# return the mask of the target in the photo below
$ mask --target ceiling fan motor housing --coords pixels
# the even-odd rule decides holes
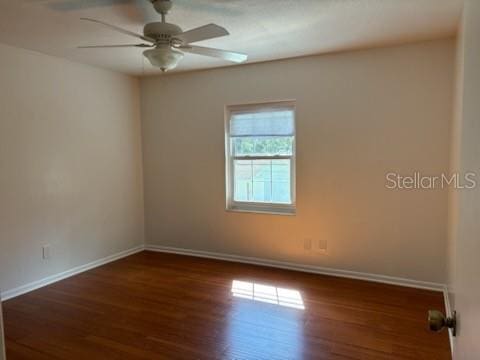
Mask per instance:
[[[161,22],[151,22],[153,23],[146,24],[144,28],[144,35],[150,38],[152,38],[162,43],[169,43],[171,38],[175,35],[182,33],[182,29],[178,26],[174,24],[167,23]]]

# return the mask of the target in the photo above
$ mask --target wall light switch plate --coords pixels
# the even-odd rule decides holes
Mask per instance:
[[[325,252],[325,253],[327,252],[327,248],[328,244],[327,240],[320,240],[318,241],[318,245],[317,249],[321,252]]]
[[[42,256],[44,260],[47,260],[51,258],[51,252],[50,245],[48,244],[42,246]]]

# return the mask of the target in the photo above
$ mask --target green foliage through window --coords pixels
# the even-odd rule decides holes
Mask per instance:
[[[236,137],[232,138],[232,150],[234,156],[289,156],[293,155],[293,137],[287,136],[280,136],[278,137]]]

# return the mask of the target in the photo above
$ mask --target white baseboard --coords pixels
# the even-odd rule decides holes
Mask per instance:
[[[4,301],[26,293],[48,285],[53,283],[78,274],[125,257],[143,251],[145,247],[143,244],[135,247],[106,257],[71,269],[21,286],[16,288],[4,291],[0,295],[1,300]]]
[[[0,294],[2,301],[7,300],[61,280],[128,256],[145,250],[158,252],[169,253],[236,262],[305,272],[324,275],[348,278],[416,288],[443,292],[444,296],[447,315],[450,315],[450,305],[448,296],[448,292],[445,285],[440,283],[428,282],[390,276],[323,267],[294,263],[251,257],[204,251],[154,245],[139,245],[139,246],[129,249],[72,269],[5,291]]]
[[[317,274],[348,278],[375,282],[402,286],[443,292],[446,285],[438,283],[427,282],[409,279],[360,272],[308,265],[265,259],[220,253],[169,247],[147,244],[144,250],[192,256],[213,259],[250,264],[266,266],[277,268],[313,273]]]

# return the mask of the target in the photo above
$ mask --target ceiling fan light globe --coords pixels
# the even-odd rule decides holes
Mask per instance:
[[[169,47],[158,47],[158,48],[147,50],[143,52],[144,56],[148,59],[153,66],[162,69],[162,71],[166,71],[174,69],[183,58],[184,54],[177,50],[173,49]]]

